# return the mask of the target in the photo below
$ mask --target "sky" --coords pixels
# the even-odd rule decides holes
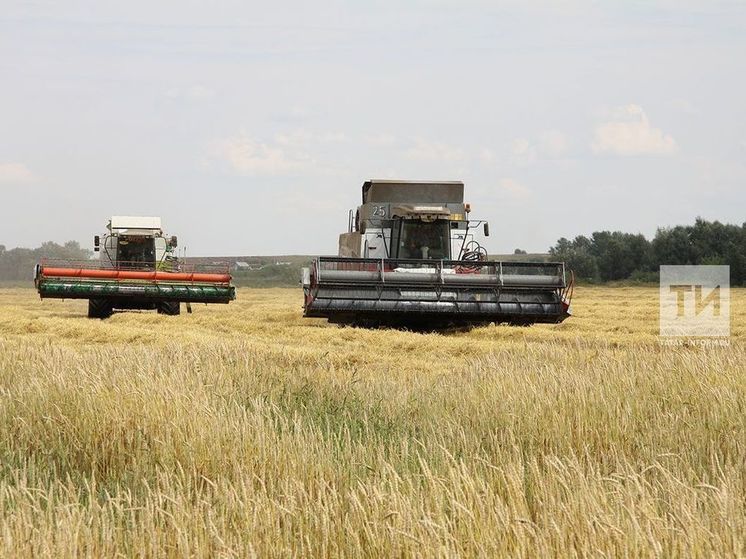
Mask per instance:
[[[490,221],[491,237],[485,243],[490,252],[544,252],[560,238],[613,229],[653,236],[658,227],[692,223],[696,217],[740,224],[746,221],[746,3],[711,1],[546,2],[457,0],[352,2],[150,1],[0,1],[0,245],[34,247],[45,241],[79,240],[87,248],[112,215],[159,215],[190,255],[336,254],[338,234],[347,229],[347,210],[360,204],[360,187],[366,179],[463,180],[474,218]]]

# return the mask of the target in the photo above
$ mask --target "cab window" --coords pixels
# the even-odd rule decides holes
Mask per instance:
[[[437,260],[450,258],[449,227],[449,221],[439,220],[430,223],[414,220],[400,220],[399,227],[395,227],[394,233],[396,250],[395,258],[404,259],[428,259]]]

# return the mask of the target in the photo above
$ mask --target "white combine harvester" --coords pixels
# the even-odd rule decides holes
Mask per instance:
[[[41,298],[89,299],[88,316],[92,318],[108,318],[115,309],[154,309],[163,314],[179,315],[181,302],[226,303],[236,298],[227,267],[203,266],[198,270],[193,266],[187,266],[180,262],[173,252],[177,244],[177,238],[164,236],[160,217],[113,216],[107,226],[107,233],[102,237],[94,236],[94,250],[100,252],[100,261],[63,261],[45,260],[36,266],[35,283]]]
[[[339,257],[319,257],[303,272],[304,312],[305,317],[322,317],[334,322],[367,325],[390,325],[433,328],[500,322],[520,324],[561,322],[568,316],[573,282],[567,281],[564,263],[554,262],[504,262],[488,260],[486,252],[474,238],[473,230],[482,228],[485,236],[489,235],[488,223],[470,219],[471,206],[464,203],[464,185],[460,182],[417,182],[370,180],[362,185],[362,204],[354,215],[350,212],[348,231],[339,236]]]

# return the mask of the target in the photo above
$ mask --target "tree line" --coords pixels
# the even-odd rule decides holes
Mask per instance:
[[[746,223],[740,226],[697,219],[694,225],[659,228],[651,241],[645,235],[606,231],[594,232],[590,237],[579,236],[572,240],[562,238],[549,250],[553,260],[564,261],[578,279],[591,282],[605,282],[625,280],[657,282],[659,265],[730,265],[731,285],[746,285]]]
[[[562,237],[549,251],[552,260],[564,261],[579,280],[597,283],[628,280],[657,283],[659,266],[665,264],[726,264],[730,266],[732,285],[746,285],[746,223],[740,226],[697,219],[693,225],[659,228],[651,241],[643,235],[620,232],[600,231],[587,236],[577,236],[572,241]],[[16,248],[9,250],[0,244],[0,281],[31,281],[34,266],[43,258],[82,260],[91,259],[93,252],[80,247],[78,241],[68,241],[62,245],[52,242],[46,242],[36,249]]]
[[[92,256],[92,251],[81,247],[77,241],[68,241],[62,245],[52,242],[46,242],[36,249],[20,248],[15,248],[7,250],[5,246],[0,244],[0,281],[11,281],[16,282],[32,280],[34,267],[41,259],[89,260]]]

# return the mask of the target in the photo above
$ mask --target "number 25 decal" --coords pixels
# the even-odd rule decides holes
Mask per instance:
[[[385,206],[374,206],[373,211],[373,215],[379,217],[386,217],[386,210]]]

